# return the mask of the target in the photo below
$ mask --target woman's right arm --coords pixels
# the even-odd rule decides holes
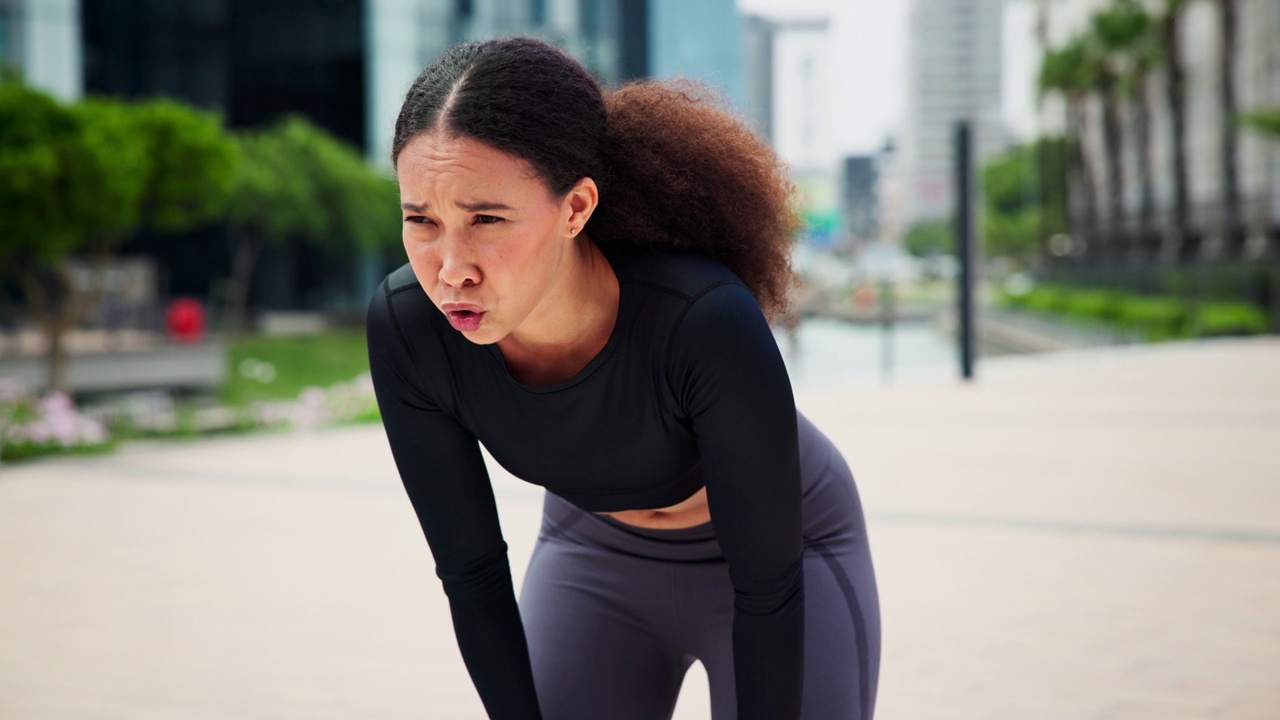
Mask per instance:
[[[449,599],[455,635],[465,663],[490,718],[497,720],[540,720],[525,636],[517,607],[507,555],[492,490],[477,439],[429,397],[418,367],[399,329],[385,282],[376,292],[367,314],[367,337],[371,373],[382,420],[398,470],[436,562],[436,570]]]

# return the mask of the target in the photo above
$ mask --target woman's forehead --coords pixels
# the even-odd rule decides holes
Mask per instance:
[[[396,167],[402,202],[427,209],[433,203],[445,203],[460,207],[484,203],[524,204],[553,199],[531,164],[523,159],[472,138],[423,133],[406,144],[399,157]]]
[[[464,174],[523,180],[536,179],[537,173],[528,161],[473,138],[435,132],[420,134],[409,141],[402,150],[397,162],[397,174],[407,171],[412,175]]]

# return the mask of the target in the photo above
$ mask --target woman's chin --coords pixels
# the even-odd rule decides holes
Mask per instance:
[[[460,334],[469,341],[478,345],[488,345],[496,343],[501,339],[502,335],[494,331],[492,327],[486,324],[482,324],[473,330],[459,330]]]

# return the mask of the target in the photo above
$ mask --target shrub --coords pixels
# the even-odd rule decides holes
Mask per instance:
[[[104,451],[112,447],[111,437],[101,423],[80,413],[67,395],[60,393],[51,393],[38,398],[29,394],[21,387],[13,383],[0,382],[0,462],[58,453],[75,453]]]
[[[1267,315],[1254,306],[1239,302],[1209,302],[1201,305],[1190,323],[1198,336],[1235,336],[1265,334],[1270,329]]]
[[[1025,295],[1023,302],[1026,308],[1033,311],[1056,313],[1061,312],[1065,306],[1071,290],[1057,286],[1045,285],[1033,289]]]
[[[1043,285],[1018,293],[1003,291],[1000,296],[1003,306],[1064,317],[1114,324],[1142,334],[1149,342],[1183,338],[1266,334],[1270,327],[1269,317],[1266,312],[1251,304],[1237,301],[1206,301],[1194,311],[1187,301],[1170,295],[1156,296],[1138,295],[1119,291],[1050,285]]]
[[[1170,297],[1150,297],[1129,295],[1120,304],[1117,320],[1122,324],[1143,333],[1149,341],[1158,341],[1178,338],[1188,336],[1189,307],[1179,299]]]
[[[1091,290],[1085,289],[1063,294],[1063,311],[1067,314],[1088,319],[1111,321],[1118,320],[1125,296],[1118,292],[1106,290]]]

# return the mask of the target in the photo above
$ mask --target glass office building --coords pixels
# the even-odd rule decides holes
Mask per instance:
[[[407,88],[422,68],[457,41],[524,33],[540,35],[574,53],[606,86],[645,76],[690,76],[708,81],[741,107],[741,25],[733,0],[0,0],[0,60],[20,66],[30,82],[70,100],[85,92],[128,98],[171,97],[220,113],[231,128],[263,125],[289,113],[301,114],[361,150],[373,162],[390,171],[388,156],[393,124]],[[260,261],[250,303],[259,308],[354,309],[361,307],[388,264],[400,257],[335,257],[307,245],[271,247]],[[223,229],[211,228],[174,238],[144,236],[133,239],[124,251],[155,257],[161,269],[162,293],[210,297],[230,270],[229,245]]]

